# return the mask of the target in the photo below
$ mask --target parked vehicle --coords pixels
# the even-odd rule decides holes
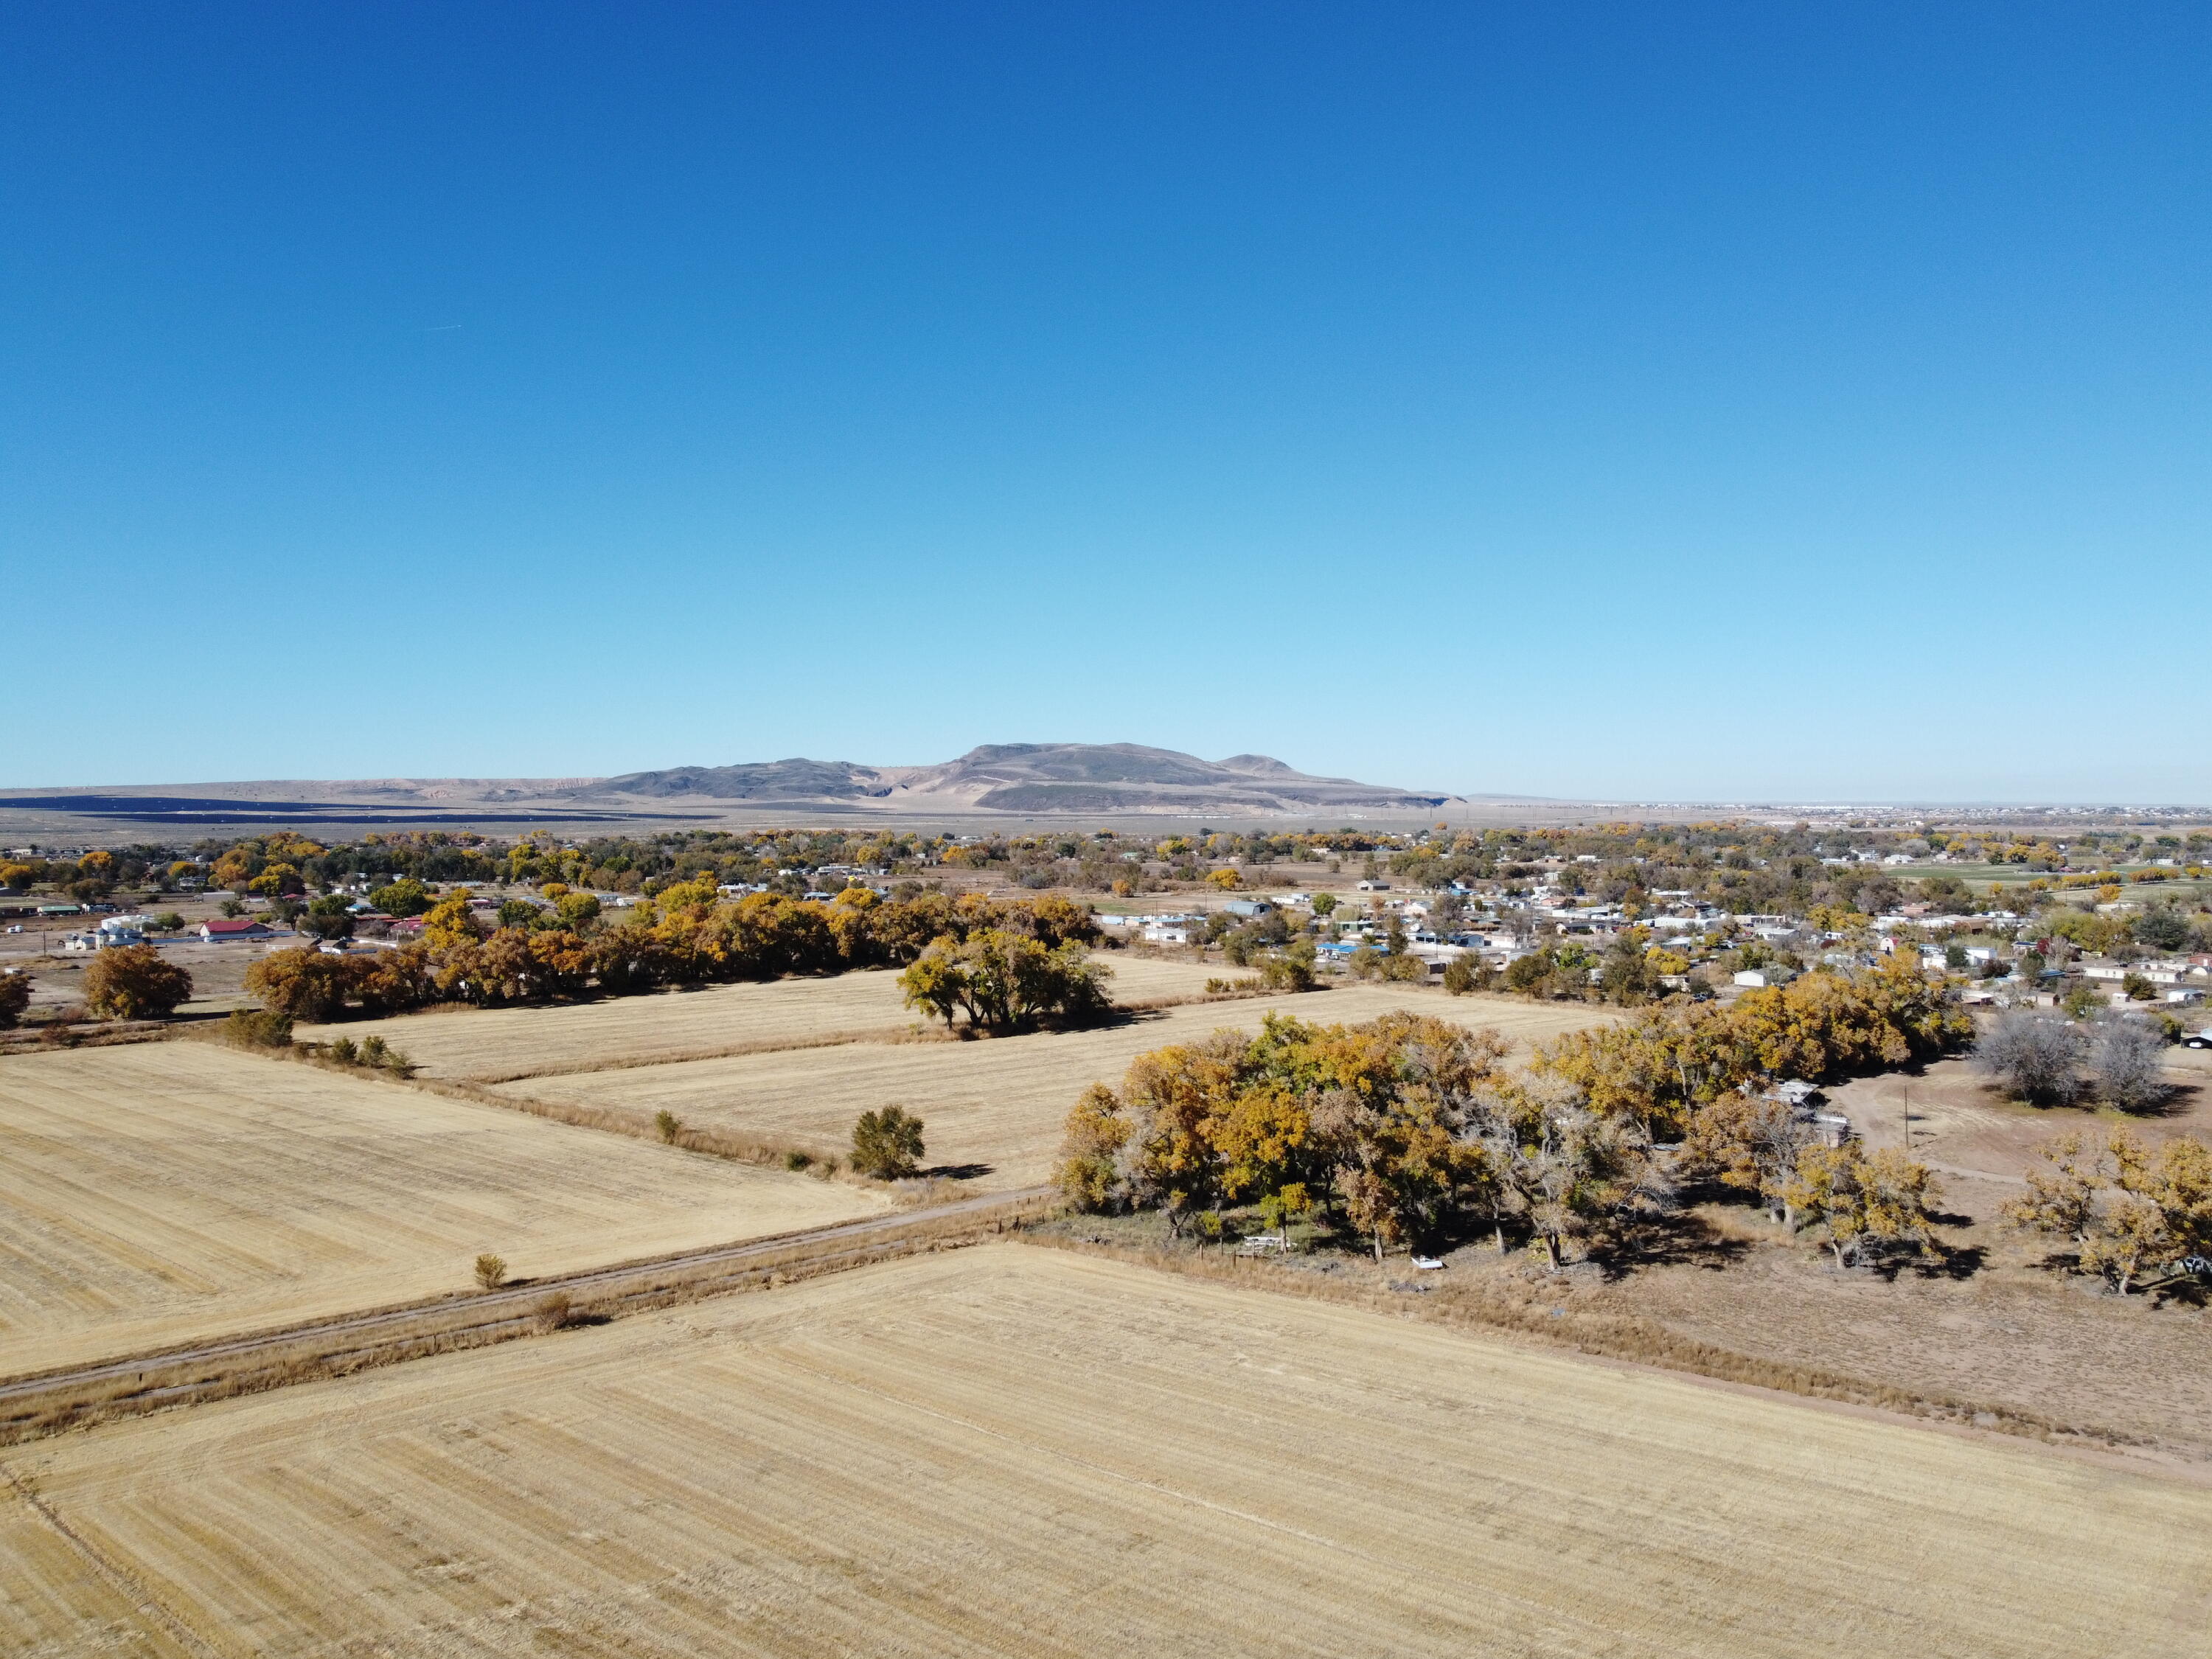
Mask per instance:
[[[2183,1039],[2185,1045],[2190,1048],[2201,1049],[2212,1048],[2212,1026],[2197,1032],[2187,1035]]]

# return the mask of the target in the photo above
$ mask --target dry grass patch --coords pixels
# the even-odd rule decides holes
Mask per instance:
[[[0,1061],[0,1376],[465,1288],[477,1253],[496,1249],[520,1277],[806,1226],[880,1211],[876,1196],[799,1176],[744,1167],[318,1067],[260,1058],[209,1044],[171,1043],[17,1057]]]
[[[2073,1460],[1585,1362],[1347,1309],[1287,1300],[1047,1251],[993,1246],[90,1432],[11,1452],[55,1516],[191,1630],[284,1654],[520,1652],[1329,1656],[2201,1656],[2212,1562],[2212,1492]],[[27,1547],[0,1611],[0,1645],[58,1658],[155,1648],[76,1553]],[[11,1509],[10,1541],[36,1529]]]
[[[1530,1042],[1590,1022],[1592,1009],[1487,998],[1455,998],[1363,986],[1316,994],[1181,1006],[1121,1025],[1091,1030],[914,1047],[852,1047],[805,1050],[537,1079],[499,1091],[649,1118],[665,1109],[688,1123],[836,1156],[848,1152],[852,1125],[861,1112],[898,1103],[922,1116],[927,1127],[927,1158],[932,1165],[988,1169],[989,1185],[1024,1187],[1047,1179],[1059,1149],[1066,1115],[1084,1087],[1097,1080],[1116,1081],[1138,1054],[1225,1027],[1255,1032],[1269,1011],[1333,1023],[1364,1020],[1406,1006],[1471,1024],[1496,1024],[1517,1041],[1516,1055],[1525,1057]]]

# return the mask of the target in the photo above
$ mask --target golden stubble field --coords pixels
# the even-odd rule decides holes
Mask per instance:
[[[2045,1452],[1595,1364],[1355,1310],[1161,1276],[1136,1267],[1012,1245],[984,1247],[38,1443],[6,1456],[47,1511],[5,1498],[0,1649],[57,1659],[189,1650],[282,1655],[1166,1655],[1801,1659],[1810,1653],[1917,1659],[2202,1659],[2212,1603],[2212,1491]]]
[[[817,1224],[877,1212],[884,1200],[850,1187],[729,1163],[629,1139],[198,1042],[163,1042],[0,1059],[0,1376],[465,1288],[476,1253],[496,1251],[519,1277]]]
[[[1058,1152],[1066,1115],[1084,1088],[1096,1080],[1118,1084],[1131,1060],[1146,1051],[1227,1028],[1255,1032],[1270,1011],[1322,1023],[1352,1023],[1405,1007],[1474,1026],[1495,1026],[1516,1042],[1513,1059],[1525,1059],[1533,1043],[1604,1017],[1590,1007],[1361,985],[1314,994],[1182,1006],[1107,1029],[955,1042],[823,1048],[539,1078],[504,1086],[502,1092],[645,1115],[668,1109],[689,1124],[721,1128],[832,1156],[848,1151],[852,1122],[863,1111],[897,1103],[923,1116],[931,1164],[980,1171],[987,1187],[1023,1187],[1045,1181]]]
[[[667,1058],[745,1045],[797,1044],[897,1031],[921,1021],[903,1002],[896,972],[884,969],[828,977],[715,986],[577,1005],[483,1010],[448,1008],[392,1018],[299,1029],[303,1041],[381,1036],[421,1065],[426,1076],[487,1080],[640,1058]],[[1102,954],[1114,972],[1109,989],[1124,1002],[1202,994],[1207,977],[1231,971],[1217,965]]]

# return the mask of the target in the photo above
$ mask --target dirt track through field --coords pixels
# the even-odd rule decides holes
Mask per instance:
[[[0,1061],[0,1376],[465,1288],[478,1251],[500,1253],[520,1276],[810,1226],[882,1211],[884,1200],[851,1187],[726,1162],[364,1079],[191,1042],[14,1057]]]
[[[1096,1080],[1116,1084],[1138,1054],[1227,1028],[1255,1032],[1270,1011],[1323,1023],[1354,1023],[1403,1007],[1473,1025],[1495,1025],[1517,1042],[1514,1059],[1526,1059],[1531,1042],[1591,1023],[1601,1012],[1581,1005],[1542,1005],[1499,998],[1458,998],[1378,987],[1352,987],[1312,994],[1182,1006],[1110,1029],[953,1043],[819,1048],[530,1079],[500,1091],[650,1115],[666,1109],[688,1123],[722,1128],[830,1156],[846,1152],[854,1120],[864,1111],[897,1103],[921,1115],[927,1127],[927,1155],[933,1164],[989,1170],[981,1178],[992,1186],[1022,1187],[1046,1181],[1057,1155],[1066,1114],[1084,1088]]]
[[[41,1443],[8,1456],[57,1519],[111,1566],[105,1577],[15,1497],[0,1508],[0,1542],[18,1566],[0,1603],[0,1648],[58,1659],[179,1650],[184,1642],[131,1608],[130,1585],[156,1591],[169,1619],[211,1648],[279,1654],[726,1654],[1431,1656],[1917,1659],[2202,1659],[2212,1591],[2212,1494],[2050,1455],[1588,1364],[1376,1315],[1165,1278],[1131,1266],[994,1245]]]

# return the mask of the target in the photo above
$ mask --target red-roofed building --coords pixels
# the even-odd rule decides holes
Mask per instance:
[[[270,937],[273,931],[259,921],[249,918],[214,918],[204,922],[198,931],[204,942],[220,942],[240,939],[255,939]]]

